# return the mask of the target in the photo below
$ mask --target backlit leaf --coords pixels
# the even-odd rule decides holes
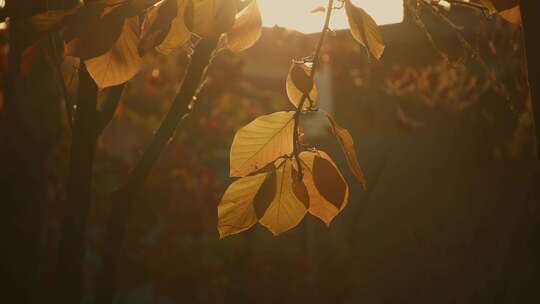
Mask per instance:
[[[499,13],[502,18],[514,24],[521,25],[521,13],[519,4],[519,0],[480,0],[482,4],[486,7],[491,14]]]
[[[187,5],[189,0],[175,0],[176,4],[176,16],[172,21],[168,32],[162,42],[156,48],[157,51],[161,53],[166,55],[177,49],[183,45],[188,42],[191,36],[191,32],[186,25],[186,15]]]
[[[311,77],[311,66],[305,63],[301,62],[293,62],[289,70],[286,82],[286,91],[289,99],[294,106],[298,108],[300,105],[303,96],[309,94],[309,101],[306,97],[303,107],[304,110],[309,108],[311,104],[310,99],[314,104],[318,98],[318,92],[317,87]]]
[[[234,23],[237,11],[235,0],[189,0],[185,18],[188,29],[199,36],[205,38],[214,38],[230,30]]]
[[[521,17],[521,13],[520,6],[515,6],[515,7],[505,10],[504,10],[499,13],[501,17],[509,22],[517,25],[521,25],[522,21]]]
[[[252,0],[250,4],[237,14],[235,22],[231,30],[227,32],[227,48],[234,52],[240,52],[253,46],[261,36],[262,28],[262,22],[260,10],[256,0]]]
[[[257,223],[257,218],[254,207],[253,201],[263,183],[269,175],[269,172],[257,175],[240,178],[229,186],[218,206],[218,230],[221,238],[247,230]]]
[[[268,229],[275,235],[277,235],[293,228],[300,223],[304,216],[309,205],[309,198],[307,198],[307,190],[301,181],[295,180],[293,172],[292,159],[286,159],[284,163],[272,174],[276,177],[269,178],[269,182],[264,183],[260,191],[265,191],[265,188],[271,188],[275,189],[275,194],[264,213],[259,222]],[[271,190],[266,192],[271,194]]]
[[[349,131],[339,126],[335,120],[329,115],[326,115],[331,125],[332,132],[337,139],[341,146],[346,158],[348,164],[353,174],[363,187],[366,190],[366,182],[364,174],[359,164],[356,153],[353,139]]]
[[[171,31],[171,25],[174,19],[177,15],[177,0],[167,0],[151,8],[147,14],[143,26],[142,37],[139,46],[139,51],[141,55],[163,43],[165,38],[168,36]],[[186,36],[189,37],[189,32]]]
[[[347,183],[336,165],[328,155],[322,151],[305,151],[300,154],[300,158],[303,171],[303,179],[309,195],[310,203],[308,211],[328,225],[340,211],[344,209],[348,201],[349,191]]]
[[[385,46],[378,26],[372,17],[363,9],[352,4],[350,0],[345,0],[345,7],[350,27],[351,32],[354,38],[367,49],[370,54],[377,59],[381,58],[385,48]]]
[[[238,177],[245,176],[260,169],[282,156],[291,154],[293,150],[293,144],[294,112],[277,112],[272,114],[261,116],[239,130],[234,137],[230,153],[230,175]]]
[[[86,27],[72,39],[68,41],[65,47],[66,56],[67,55],[80,58],[84,60],[100,56],[108,52],[119,38],[122,32],[127,13],[127,9],[123,8],[118,8],[98,18],[92,26]]]
[[[142,60],[139,55],[138,48],[140,30],[138,17],[131,17],[125,21],[122,33],[112,49],[103,55],[95,58],[90,59],[85,62],[89,73],[97,84],[99,88],[104,88],[124,83],[132,78],[139,70],[142,64]]]

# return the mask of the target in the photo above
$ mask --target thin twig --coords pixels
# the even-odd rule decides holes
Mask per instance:
[[[484,60],[477,49],[472,46],[468,40],[464,38],[460,31],[455,31],[456,37],[459,41],[462,46],[471,56],[486,72],[495,89],[495,91],[501,95],[506,101],[510,101],[510,96],[506,87],[503,83],[498,80],[496,76],[491,70],[488,65]],[[456,25],[446,16],[429,4],[422,1],[421,2],[424,6],[429,8],[433,15],[437,17],[451,28],[455,29]]]
[[[192,109],[191,105],[195,94],[200,87],[203,74],[211,59],[214,50],[217,44],[217,40],[202,40],[196,47],[186,71],[185,77],[168,113],[145,152],[129,176],[125,184],[112,194],[112,204],[106,230],[106,237],[103,255],[103,264],[98,276],[99,282],[98,293],[96,303],[101,304],[111,304],[116,289],[117,267],[118,260],[122,250],[126,232],[127,222],[133,208],[133,204],[138,191],[163,151],[166,147],[180,124],[188,115]]]
[[[315,50],[313,57],[313,65],[311,69],[310,79],[313,84],[314,82],[315,74],[317,69],[319,65],[319,59],[322,48],[326,35],[329,30],[329,25],[332,13],[334,6],[334,0],[329,0],[328,2],[325,19],[322,31]],[[299,156],[300,152],[299,133],[300,117],[302,113],[304,104],[308,98],[310,92],[304,92],[301,99],[298,107],[294,116],[293,150],[293,154],[296,160],[298,168],[298,174],[300,179],[302,178],[303,174]]]
[[[433,49],[445,62],[449,62],[449,60],[448,55],[439,48],[430,32],[429,31],[425,24],[420,17],[418,13],[416,8],[414,8],[410,1],[406,1],[405,3],[406,7],[412,16],[414,20],[415,24],[425,35],[428,41]]]

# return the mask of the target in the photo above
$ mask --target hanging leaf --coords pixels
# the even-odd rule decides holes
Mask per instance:
[[[233,52],[241,52],[253,46],[261,36],[262,28],[262,22],[260,10],[256,0],[252,0],[249,5],[237,14],[235,22],[231,30],[227,32],[227,48]]]
[[[509,22],[514,24],[521,25],[521,13],[519,4],[519,0],[480,0],[483,5],[487,8],[490,14],[494,14],[498,13],[501,17]]]
[[[520,6],[515,6],[515,7],[505,10],[504,10],[499,13],[501,17],[509,22],[517,25],[521,25],[522,23],[521,13]]]
[[[240,178],[229,186],[218,206],[218,230],[221,238],[231,235],[236,234],[249,229],[257,222],[257,218],[253,203],[255,196],[260,192],[259,190],[269,175],[269,172],[257,175]]]
[[[104,88],[124,83],[131,79],[139,70],[142,64],[142,60],[139,55],[138,48],[140,30],[138,17],[131,17],[125,21],[122,33],[112,49],[103,55],[95,58],[90,59],[85,62],[89,73],[97,84],[99,88]]]
[[[235,0],[188,0],[185,21],[187,27],[192,32],[203,38],[214,38],[230,30],[234,24],[237,8]]]
[[[338,213],[346,207],[348,201],[349,191],[347,183],[336,165],[330,157],[324,151],[307,151],[300,154],[300,162],[303,169],[303,179],[309,195],[310,203],[308,212],[322,220],[326,225],[330,225],[331,222]]]
[[[507,10],[519,5],[519,0],[481,0],[485,5],[488,1],[491,6],[493,6],[498,12],[502,11]]]
[[[168,32],[162,42],[156,48],[157,51],[163,54],[167,55],[169,54],[183,45],[188,42],[191,36],[191,32],[186,25],[186,12],[188,9],[187,7],[189,0],[175,0],[176,12],[175,18],[172,21]]]
[[[291,154],[293,150],[293,140],[294,116],[295,112],[277,112],[272,114],[259,117],[238,131],[234,137],[230,153],[230,175],[238,177],[245,176],[260,169],[282,156]]]
[[[66,55],[80,58],[84,60],[100,56],[104,54],[110,50],[118,39],[122,31],[127,12],[126,9],[116,9],[101,17],[94,26],[90,26],[88,27],[73,39],[68,41],[65,47],[65,51]]]
[[[106,1],[96,1],[90,2],[84,6],[80,15],[85,17],[83,19],[73,15],[72,22],[64,35],[66,41],[65,50],[66,55],[77,57],[84,60],[94,58],[102,55],[109,51],[119,38],[123,30],[126,19],[137,16],[160,0],[146,0],[116,1],[112,0],[111,4]],[[116,5],[110,6],[112,4]]]
[[[365,190],[366,188],[366,180],[363,172],[358,162],[353,139],[349,131],[339,126],[337,123],[330,115],[326,114],[327,117],[331,125],[331,129],[333,134],[337,139],[341,146],[346,158],[348,164],[353,174]]]
[[[18,26],[18,34],[24,37],[25,45],[30,45],[36,42],[44,35],[61,29],[66,23],[67,19],[78,11],[78,8],[71,8],[73,9],[59,10],[52,10],[34,15],[20,22]]]
[[[258,211],[261,216],[259,222],[268,229],[275,235],[278,235],[293,228],[300,223],[309,207],[309,199],[306,187],[297,177],[293,172],[294,171],[291,159],[286,159],[284,163],[269,175],[259,191],[265,192],[264,196],[258,196],[258,199],[273,197],[264,212]],[[254,205],[260,205],[261,201],[255,200]]]
[[[319,6],[315,8],[310,11],[312,13],[324,13],[326,12],[326,8],[323,6]]]
[[[154,48],[163,43],[165,39],[171,30],[171,25],[174,19],[177,15],[177,0],[165,0],[165,1],[156,6],[152,7],[147,14],[143,26],[142,37],[139,46],[139,53],[142,55]],[[189,38],[189,33],[187,33],[187,37]]]
[[[378,60],[382,57],[385,47],[380,31],[378,26],[371,16],[364,10],[352,4],[350,0],[345,0],[345,7],[351,32],[354,38],[367,49],[370,54]]]
[[[289,99],[293,105],[297,108],[299,107],[304,95],[309,96],[309,99],[305,99],[303,107],[303,110],[309,109],[310,106],[316,102],[318,98],[318,89],[311,77],[311,66],[306,63],[293,61],[288,74],[286,82],[286,91]]]

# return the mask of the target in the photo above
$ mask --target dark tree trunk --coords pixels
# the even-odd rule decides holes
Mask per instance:
[[[57,268],[58,278],[57,299],[56,303],[72,304],[81,302],[82,298],[83,272],[83,261],[85,250],[85,239],[88,214],[90,208],[92,193],[92,172],[96,143],[96,132],[98,119],[97,104],[97,86],[82,63],[79,74],[79,83],[77,109],[75,116],[68,176],[66,211],[62,227]]]
[[[36,42],[37,58],[25,73],[21,73],[21,58],[26,46],[19,30],[21,21],[19,16],[27,16],[47,9],[46,1],[20,0],[7,0],[5,12],[10,11],[8,65],[5,81],[4,109],[0,114],[0,177],[0,192],[2,196],[0,216],[0,238],[5,245],[0,252],[2,278],[4,283],[2,287],[4,301],[12,303],[33,303],[40,295],[39,269],[42,249],[41,245],[45,210],[49,202],[48,193],[49,181],[46,166],[52,151],[61,138],[63,133],[62,106],[57,80],[53,77],[55,66],[50,60],[49,47]],[[72,0],[62,0],[61,6],[64,7],[77,2]],[[50,8],[54,8],[56,3],[50,0]]]

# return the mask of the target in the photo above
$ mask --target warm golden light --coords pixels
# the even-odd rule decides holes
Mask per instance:
[[[322,26],[323,13],[311,13],[312,10],[320,6],[326,6],[328,0],[258,0],[261,9],[263,20],[263,25],[267,27],[271,27],[275,25],[292,29],[305,33],[311,33],[320,31]],[[363,8],[375,19],[378,24],[400,23],[403,19],[403,0],[352,0],[353,3]],[[331,25],[332,29],[336,30],[348,28],[347,18],[344,9],[339,10],[335,10]]]

